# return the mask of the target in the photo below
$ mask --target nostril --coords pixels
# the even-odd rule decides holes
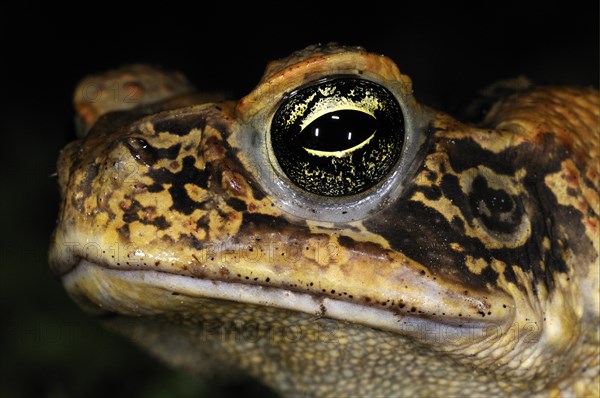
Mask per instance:
[[[166,148],[157,148],[149,144],[144,138],[138,137],[128,137],[123,142],[125,146],[129,151],[132,157],[139,163],[147,167],[152,167],[157,162],[162,159],[172,160],[176,159],[181,148],[181,144],[176,144]]]
[[[145,139],[137,137],[128,137],[124,142],[124,144],[130,152],[133,158],[139,163],[141,163],[146,166],[152,166],[158,159],[157,150],[149,144]]]

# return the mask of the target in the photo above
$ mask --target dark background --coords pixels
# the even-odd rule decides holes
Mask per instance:
[[[101,329],[73,305],[47,267],[47,247],[59,204],[53,166],[60,148],[73,138],[71,94],[76,82],[85,75],[130,62],[147,62],[182,71],[201,89],[227,89],[241,96],[250,91],[258,80],[266,63],[310,44],[331,41],[362,46],[395,59],[402,72],[412,77],[417,99],[448,112],[457,112],[482,88],[496,80],[525,75],[537,83],[599,85],[599,13],[597,1],[564,1],[558,6],[550,2],[397,2],[394,11],[382,2],[347,3],[331,6],[332,12],[326,12],[322,6],[295,2],[269,6],[251,2],[244,5],[198,3],[196,7],[174,2],[142,3],[124,8],[124,3],[88,2],[75,6],[23,2],[19,10],[0,11],[2,89],[0,112],[1,215],[0,240],[0,397],[100,397],[227,396],[236,392],[240,385],[215,388],[164,367],[124,340]]]

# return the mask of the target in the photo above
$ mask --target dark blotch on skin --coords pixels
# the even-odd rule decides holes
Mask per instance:
[[[146,225],[152,225],[161,230],[167,229],[171,224],[162,215],[152,219],[149,219],[139,216],[140,213],[144,213],[148,208],[143,207],[137,200],[133,200],[131,204],[128,208],[124,210],[122,218],[125,223],[130,223],[136,221],[138,221]]]
[[[194,249],[199,250],[203,249],[204,245],[195,237],[191,235],[185,234],[181,234],[178,239],[183,245],[194,248]]]
[[[137,162],[147,166],[151,166],[161,159],[167,159],[172,160],[176,159],[179,154],[181,144],[176,144],[168,148],[156,148],[148,144],[148,143],[145,139],[137,137],[129,137],[124,141],[124,145],[128,148],[132,156]]]
[[[378,244],[370,242],[362,242],[356,241],[350,237],[342,235],[338,236],[338,241],[339,245],[350,250],[350,251],[358,253],[371,254],[377,255],[381,253],[384,249]],[[389,259],[390,263],[393,260]]]
[[[139,217],[136,211],[126,210],[128,211],[124,212],[122,218],[125,223],[130,223],[139,220]]]
[[[138,213],[142,208],[141,204],[137,200],[132,200],[130,204],[128,204],[125,202],[121,204],[121,208],[123,212],[122,218],[125,223],[130,223],[139,220],[139,216]]]
[[[122,243],[130,243],[130,231],[129,226],[130,225],[126,224],[117,229],[119,236],[119,237]]]
[[[351,249],[356,247],[357,243],[355,240],[349,237],[343,235],[338,237],[338,243],[343,246]]]
[[[157,134],[163,132],[180,136],[184,136],[194,129],[204,130],[206,124],[206,120],[204,116],[197,114],[188,114],[186,115],[170,115],[160,120],[154,122],[154,130]]]
[[[228,198],[226,202],[227,204],[237,211],[242,212],[247,210],[247,206],[246,202],[237,198]]]
[[[513,163],[509,159],[506,155],[497,155],[490,151],[483,149],[476,143],[472,139],[468,138],[469,139],[453,140],[451,144],[447,142],[445,146],[449,156],[452,169],[458,173],[460,173],[468,169],[481,165],[485,165],[499,174],[509,175],[513,175],[517,169]]]
[[[462,231],[463,234],[465,232],[465,228],[464,221],[460,218],[458,216],[454,216],[451,221],[451,225],[458,231]]]
[[[427,199],[430,200],[438,200],[442,197],[442,193],[439,187],[435,186],[431,186],[429,187],[419,187],[418,191],[422,192]]]
[[[86,171],[85,178],[81,181],[80,189],[86,197],[90,195],[92,190],[92,184],[99,172],[99,164],[94,163],[89,165]]]
[[[159,216],[152,221],[151,224],[155,226],[160,230],[164,230],[170,227],[171,224],[166,220],[164,216]]]
[[[473,215],[470,210],[468,199],[465,194],[462,190],[460,183],[457,176],[450,174],[445,174],[441,180],[440,187],[444,196],[450,200],[453,204],[459,208],[464,216],[468,223],[472,223]]]
[[[151,193],[155,193],[160,192],[164,190],[164,186],[160,183],[154,183],[151,185],[147,186],[147,191]]]
[[[76,207],[79,211],[85,211],[85,199],[91,195],[92,189],[92,184],[99,172],[99,164],[95,163],[91,163],[87,168],[85,175],[78,188],[84,195],[79,196],[79,199],[75,199],[74,203]]]
[[[289,222],[284,219],[280,217],[275,217],[268,215],[261,214],[255,213],[246,213],[243,217],[243,224],[253,224],[254,226],[263,227],[269,230],[276,229],[284,228],[290,226]]]
[[[163,190],[165,184],[172,184],[169,189],[173,202],[172,209],[187,215],[191,214],[195,209],[202,208],[204,204],[195,201],[190,198],[185,188],[185,184],[193,184],[203,188],[207,188],[209,173],[208,169],[200,170],[195,167],[195,157],[188,156],[182,159],[182,170],[175,173],[165,168],[161,168],[156,170],[149,170],[148,175],[156,182],[148,187],[148,192],[158,192]]]

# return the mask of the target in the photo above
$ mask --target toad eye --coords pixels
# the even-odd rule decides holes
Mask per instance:
[[[296,91],[284,99],[274,116],[271,126],[270,136],[272,149],[280,168],[293,184],[306,191],[323,196],[347,196],[363,192],[376,185],[389,173],[400,157],[404,140],[404,123],[402,111],[394,96],[382,86],[370,81],[353,78],[339,78],[322,82]]]

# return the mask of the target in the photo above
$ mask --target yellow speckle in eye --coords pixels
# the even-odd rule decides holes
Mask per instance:
[[[335,86],[323,86],[318,88],[321,95],[326,96],[330,96],[334,94],[336,90],[337,87]]]
[[[290,114],[285,123],[289,126],[294,124],[298,118],[303,117],[308,108],[308,104],[313,100],[317,93],[315,92],[304,100],[304,102],[299,103],[295,104],[294,110]]]

